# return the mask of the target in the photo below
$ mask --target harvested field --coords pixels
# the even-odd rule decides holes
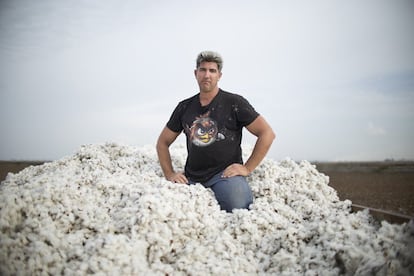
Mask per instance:
[[[42,164],[46,162],[44,161],[0,161],[0,181],[3,181],[6,177],[9,172],[14,173],[16,173],[20,171],[29,166],[41,165]]]
[[[316,163],[317,169],[330,177],[329,185],[336,189],[341,200],[349,199],[355,204],[359,204],[373,208],[385,210],[414,217],[414,162],[339,162],[337,163]]]
[[[381,209],[414,217],[414,162],[313,162],[319,171],[329,176],[330,180],[329,185],[336,189],[341,200],[350,199],[353,203],[373,208]],[[29,166],[42,164],[45,161],[0,161],[0,181],[3,181],[9,172],[16,173]]]

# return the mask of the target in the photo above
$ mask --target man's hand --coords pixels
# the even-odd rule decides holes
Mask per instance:
[[[167,177],[167,180],[173,182],[173,183],[188,184],[188,180],[182,172],[177,172],[172,174]]]
[[[226,168],[223,172],[222,177],[226,177],[241,176],[248,176],[250,173],[249,169],[244,165],[236,163],[234,163]]]

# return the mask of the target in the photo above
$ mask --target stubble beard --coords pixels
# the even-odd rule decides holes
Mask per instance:
[[[202,82],[199,87],[200,87],[200,92],[205,93],[209,93],[215,91],[216,86],[213,86],[211,82],[205,83],[206,82]]]

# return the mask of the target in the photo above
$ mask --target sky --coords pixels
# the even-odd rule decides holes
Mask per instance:
[[[277,136],[268,154],[269,158],[320,161],[335,161],[414,160],[414,1],[395,0],[267,1],[166,1],[111,1],[107,0],[63,1],[0,0],[0,160],[56,160],[75,153],[82,145],[111,142],[132,146],[155,145],[158,136],[179,101],[199,92],[193,72],[198,53],[204,50],[218,51],[224,59],[223,76],[218,84],[222,89],[244,96],[269,123]],[[256,138],[245,131],[243,143],[252,145]],[[176,143],[186,142],[182,134]]]

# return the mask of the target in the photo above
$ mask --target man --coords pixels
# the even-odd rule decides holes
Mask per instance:
[[[268,151],[275,137],[274,132],[262,116],[257,113],[247,100],[238,95],[221,90],[217,85],[222,75],[222,68],[223,62],[221,56],[217,53],[205,50],[198,55],[194,73],[200,89],[199,93],[182,101],[178,104],[160,135],[157,142],[157,151],[160,164],[166,179],[175,183],[191,184],[200,183],[204,186],[212,189],[221,208],[229,212],[236,208],[248,208],[253,201],[252,191],[245,178],[258,166]],[[188,154],[185,166],[185,172],[176,172],[172,165],[169,147],[183,130],[186,136]],[[243,164],[241,147],[242,131],[243,127],[257,137],[254,149],[247,161]]]

